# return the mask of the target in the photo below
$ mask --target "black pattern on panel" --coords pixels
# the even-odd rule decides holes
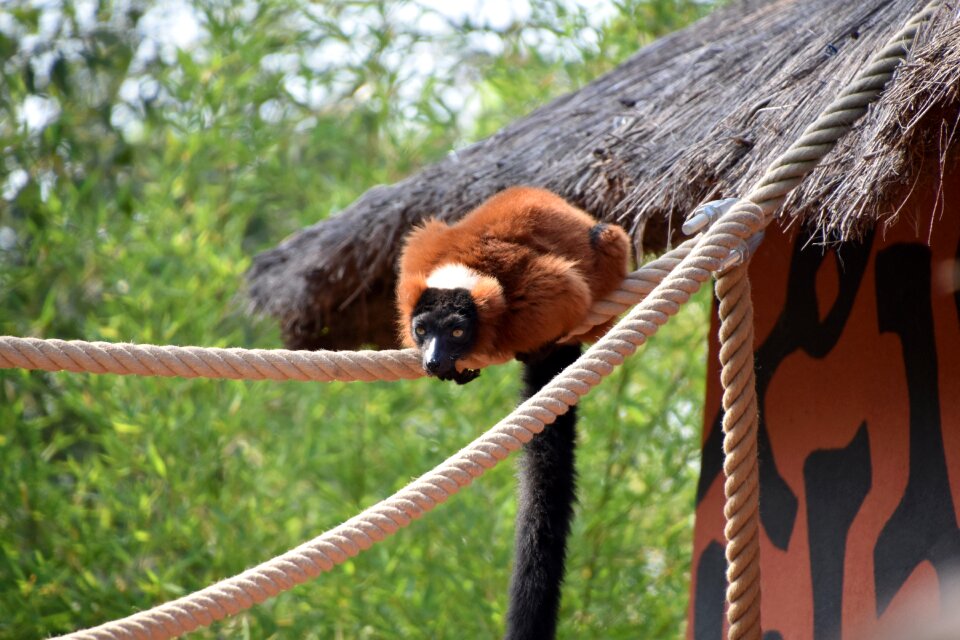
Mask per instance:
[[[879,252],[876,263],[876,278],[879,331],[898,334],[900,340],[907,388],[909,412],[909,471],[908,482],[900,503],[879,535],[874,549],[875,583],[878,615],[882,614],[917,565],[927,559],[934,565],[944,586],[945,573],[960,557],[960,532],[957,528],[943,447],[938,382],[938,367],[931,300],[931,255],[928,247],[917,244],[898,244]]]
[[[793,246],[784,307],[768,337],[755,353],[755,364],[760,421],[758,438],[761,514],[761,521],[770,541],[780,549],[787,549],[792,534],[798,507],[797,497],[781,476],[772,455],[765,413],[766,393],[778,367],[791,354],[800,349],[814,358],[824,358],[837,343],[849,317],[868,262],[873,238],[871,233],[863,242],[845,242],[838,252],[825,253],[816,247],[807,246],[809,238],[804,235],[798,237]],[[714,419],[703,451],[701,473],[697,496],[698,503],[722,470],[723,457],[721,420],[723,415],[719,412]],[[837,297],[821,323],[816,293],[816,275],[823,262],[830,257],[835,260],[839,275],[839,288]]]
[[[696,590],[694,596],[694,640],[722,640],[722,632],[725,613],[726,587],[726,571],[727,567],[724,547],[714,540],[705,548],[700,557],[697,572]]]
[[[805,461],[804,466],[809,546],[814,613],[814,640],[825,640],[839,637],[844,579],[844,562],[848,531],[870,488],[872,476],[869,439],[866,423],[862,423],[855,436],[847,446],[841,449],[819,450],[812,452]]]

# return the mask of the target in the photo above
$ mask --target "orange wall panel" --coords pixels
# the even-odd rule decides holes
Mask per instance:
[[[919,189],[901,215],[904,221],[887,231],[825,251],[802,233],[771,229],[751,265],[756,334],[755,350],[760,409],[762,620],[765,639],[812,640],[869,637],[890,621],[912,615],[931,615],[938,612],[947,579],[960,569],[960,254],[960,172],[944,177],[945,193]],[[688,639],[716,640],[724,637],[724,580],[719,369],[714,319],[704,426],[702,475],[698,495]]]

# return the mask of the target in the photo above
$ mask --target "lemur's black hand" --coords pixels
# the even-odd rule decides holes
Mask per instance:
[[[454,373],[436,376],[440,379],[446,381],[453,381],[460,385],[466,384],[476,379],[480,376],[481,371],[477,369],[465,369],[462,371],[456,371],[454,368]]]

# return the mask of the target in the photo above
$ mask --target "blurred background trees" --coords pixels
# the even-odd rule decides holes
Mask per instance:
[[[241,280],[251,257],[294,230],[334,213],[375,184],[392,182],[601,74],[654,38],[704,15],[711,3],[688,0],[535,1],[474,3],[357,1],[14,1],[0,5],[0,334],[218,346],[273,347],[280,344],[276,327],[245,315]],[[166,380],[0,371],[0,637],[36,638],[102,622],[189,592],[285,550],[345,519],[443,459],[512,408],[518,383],[516,369],[507,365],[462,390],[433,383],[322,385]],[[581,502],[564,602],[564,637],[674,637],[683,633],[707,314],[703,299],[587,401],[581,443]],[[508,463],[430,518],[323,578],[199,635],[291,638],[495,637],[502,626],[512,541],[512,475]]]

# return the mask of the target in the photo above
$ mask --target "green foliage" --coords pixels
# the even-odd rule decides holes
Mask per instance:
[[[246,317],[239,291],[251,255],[351,202],[373,184],[394,181],[610,68],[650,39],[703,13],[701,2],[615,1],[599,25],[586,11],[555,0],[534,2],[528,19],[499,26],[448,18],[421,4],[356,0],[317,5],[291,0],[210,3],[197,1],[183,9],[197,16],[198,38],[178,23],[155,25],[162,8],[148,3],[8,3],[0,13],[0,334],[218,346],[271,347],[280,344],[275,326]],[[514,406],[518,372],[506,365],[463,389],[424,380],[397,384],[275,384],[0,371],[0,637],[37,638],[103,622],[187,593],[295,546],[392,492],[472,439]],[[685,611],[708,299],[702,297],[584,403],[581,439],[581,499],[564,597],[563,637],[667,637],[680,635]],[[432,515],[328,575],[197,635],[296,638],[495,637],[502,627],[512,545],[513,480],[509,462]]]

